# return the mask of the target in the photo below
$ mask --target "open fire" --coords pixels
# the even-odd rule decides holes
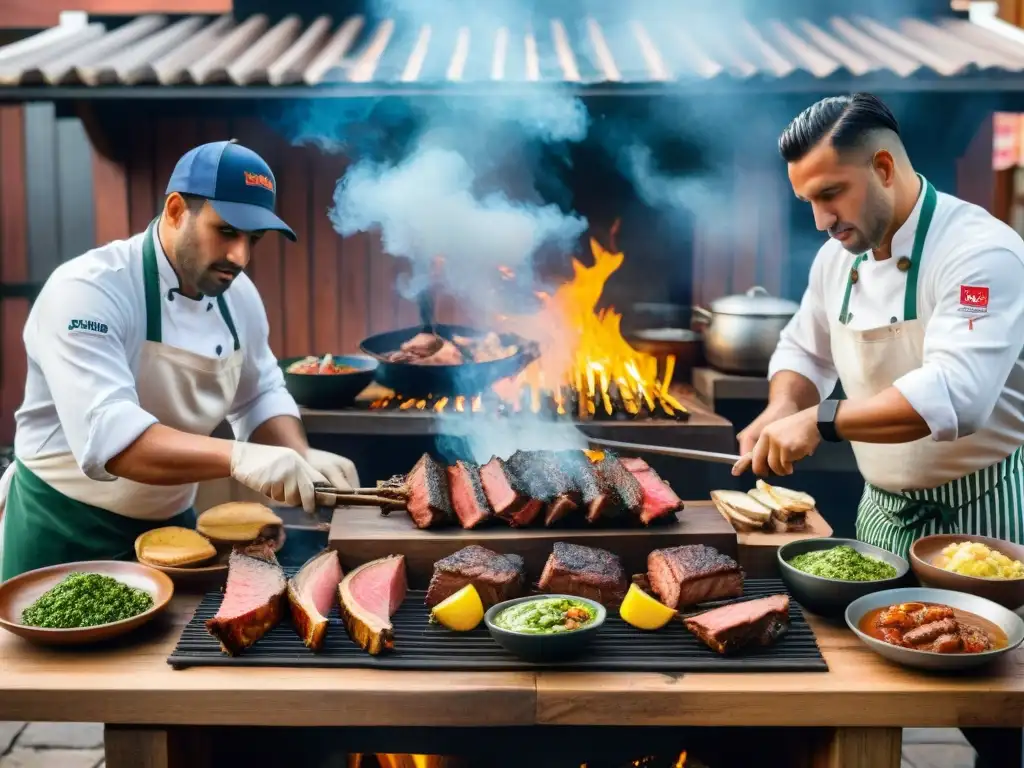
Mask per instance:
[[[378,754],[374,755],[350,755],[347,768],[468,768],[474,761],[438,755],[404,754]],[[667,756],[645,756],[608,768],[707,768],[704,764],[697,760],[690,758],[685,750],[677,755]],[[598,764],[582,763],[578,768],[599,768]]]
[[[621,333],[621,315],[612,308],[596,309],[608,279],[623,264],[624,253],[605,250],[594,238],[589,241],[595,264],[589,267],[573,259],[573,277],[558,287],[553,294],[537,292],[543,308],[535,314],[523,316],[495,316],[495,324],[501,331],[514,332],[537,343],[540,356],[517,376],[497,382],[490,391],[468,397],[404,398],[400,394],[373,402],[372,409],[513,415],[524,411],[580,421],[649,418],[687,420],[688,410],[669,392],[676,359],[669,354],[660,366],[658,358],[634,349]],[[515,278],[511,271],[504,267],[500,272],[505,279]]]

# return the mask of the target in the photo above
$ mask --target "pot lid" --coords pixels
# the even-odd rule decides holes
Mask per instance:
[[[791,316],[796,313],[799,307],[797,303],[783,298],[771,296],[764,287],[756,286],[749,289],[746,293],[722,297],[711,302],[710,309],[717,314],[772,316]]]

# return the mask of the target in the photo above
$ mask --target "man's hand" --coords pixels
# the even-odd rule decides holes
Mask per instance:
[[[297,452],[291,448],[242,442],[237,442],[233,446],[231,460],[231,476],[239,482],[277,502],[294,506],[301,506],[309,514],[316,513],[316,493],[313,485],[320,483],[328,484],[328,479]]]
[[[762,476],[768,476],[773,473],[779,476],[787,476],[793,473],[793,463],[813,454],[822,440],[817,425],[817,407],[812,407],[780,419],[764,426],[752,449],[742,454],[742,458],[733,466],[732,475],[737,476],[752,468],[755,474]]]
[[[331,453],[310,448],[306,453],[306,459],[312,467],[324,475],[333,487],[342,490],[350,490],[359,487],[359,477],[353,462],[347,458]],[[321,499],[324,506],[333,506],[335,501],[332,494],[320,493]]]
[[[769,425],[796,413],[800,410],[795,404],[787,402],[781,404],[769,405],[759,416],[737,435],[740,456],[746,456],[752,452],[763,431]]]

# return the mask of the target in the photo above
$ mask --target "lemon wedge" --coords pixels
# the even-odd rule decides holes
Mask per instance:
[[[484,608],[478,592],[471,583],[464,587],[435,606],[431,612],[431,616],[445,627],[454,631],[469,631],[477,627],[484,617]]]
[[[626,622],[639,629],[646,630],[656,630],[664,626],[676,615],[676,611],[664,605],[639,588],[636,584],[631,584],[620,606],[619,615]]]

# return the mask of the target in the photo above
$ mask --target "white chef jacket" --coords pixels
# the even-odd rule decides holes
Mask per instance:
[[[971,435],[983,428],[993,428],[1004,434],[1016,434],[1018,444],[1024,442],[1024,240],[1011,228],[981,208],[941,192],[927,237],[919,274],[918,317],[926,324],[922,365],[893,383],[927,424],[934,441],[950,441]],[[855,255],[846,251],[838,241],[830,239],[818,250],[799,309],[783,331],[769,368],[769,378],[782,369],[798,372],[813,382],[823,400],[833,391],[838,378],[830,352],[830,324],[838,317]],[[910,257],[923,199],[923,190],[910,217],[893,237],[891,258],[879,262],[869,256],[858,268],[859,280],[851,290],[849,329],[866,330],[902,321],[907,275],[896,267],[900,256]],[[962,288],[988,288],[987,312],[981,313],[962,302]]]
[[[29,362],[24,402],[16,414],[15,454],[23,460],[71,451],[85,475],[95,480],[116,480],[105,469],[106,463],[132,443],[158,419],[141,408],[134,383],[147,330],[142,248],[145,232],[92,250],[59,266],[47,280],[30,312],[23,336]],[[248,275],[239,274],[224,296],[237,331],[244,359],[238,389],[228,420],[237,439],[245,440],[267,419],[281,415],[299,416],[299,409],[284,384],[284,377],[268,344],[269,325],[261,299]],[[159,271],[163,343],[212,358],[232,355],[234,341],[214,298],[191,299],[180,293],[180,283],[154,231],[154,242]]]

